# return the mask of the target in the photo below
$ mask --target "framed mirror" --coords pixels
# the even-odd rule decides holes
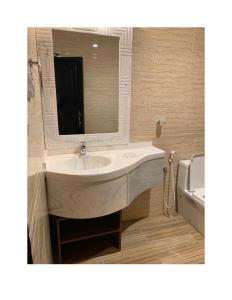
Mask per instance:
[[[60,135],[67,134],[81,134],[112,133],[118,131],[119,103],[119,37],[88,33],[59,30],[52,29],[56,92],[57,104],[58,126]]]
[[[63,153],[75,151],[79,145],[79,141],[85,141],[92,146],[127,144],[129,139],[131,82],[132,38],[132,28],[112,28],[107,27],[103,28],[36,28],[38,59],[41,65],[42,81],[42,100],[46,150],[48,150],[48,154]]]

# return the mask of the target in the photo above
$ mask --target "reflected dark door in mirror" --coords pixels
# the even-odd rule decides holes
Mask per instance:
[[[83,57],[54,57],[55,76],[56,86],[57,107],[58,119],[59,135],[73,134],[84,134],[84,105],[83,76]]]

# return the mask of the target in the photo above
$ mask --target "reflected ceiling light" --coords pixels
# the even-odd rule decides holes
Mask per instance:
[[[97,48],[99,46],[97,45],[99,44],[96,43],[92,44],[93,49],[94,48]]]

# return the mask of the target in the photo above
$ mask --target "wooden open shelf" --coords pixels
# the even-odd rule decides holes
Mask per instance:
[[[112,253],[121,250],[121,211],[105,216],[96,218],[86,219],[72,219],[49,215],[53,257],[53,263],[77,263],[86,259]]]
[[[73,263],[82,261],[86,259],[112,253],[119,251],[119,243],[120,235],[118,232],[117,234],[111,233],[113,234],[109,234],[96,237],[89,239],[82,240],[71,243],[63,244],[61,248],[62,248],[62,259],[63,263]]]

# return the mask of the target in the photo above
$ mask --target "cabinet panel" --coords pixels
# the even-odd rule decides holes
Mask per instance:
[[[164,159],[162,158],[160,159],[156,159],[148,161],[144,163],[138,167],[129,174],[129,204],[140,194],[156,185],[160,184],[162,180],[162,176],[163,172],[162,171],[164,164]]]
[[[127,174],[110,181],[106,181],[93,183],[67,182],[48,178],[47,181],[48,202],[49,206],[49,213],[55,215],[70,218],[93,218],[106,215],[122,209],[128,205],[127,188]]]

